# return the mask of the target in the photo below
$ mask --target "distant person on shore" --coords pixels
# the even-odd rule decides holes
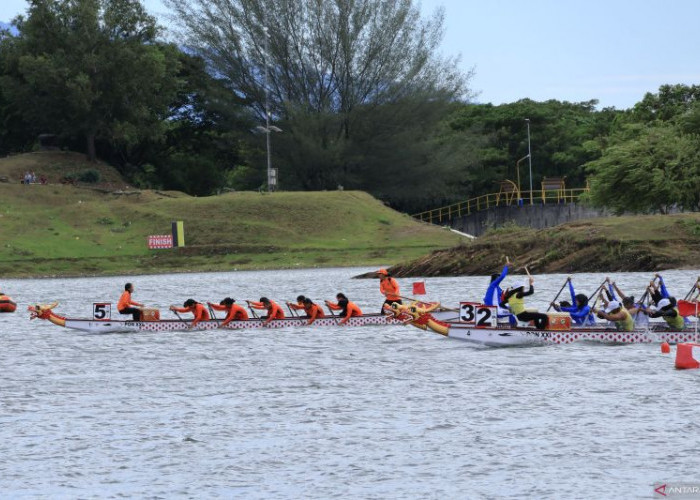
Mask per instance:
[[[247,301],[248,305],[253,309],[267,310],[267,315],[261,317],[266,325],[270,323],[274,319],[284,319],[285,317],[284,311],[282,309],[278,304],[270,300],[266,297],[261,297],[258,302],[251,301]]]
[[[133,321],[140,321],[141,317],[141,309],[138,307],[143,307],[143,304],[137,302],[132,299],[132,294],[134,290],[132,283],[125,283],[124,290],[117,304],[117,309],[120,314],[132,314]]]
[[[505,294],[503,299],[500,303],[501,308],[509,307],[511,312],[515,315],[518,320],[526,322],[534,320],[534,324],[537,329],[545,329],[548,325],[548,316],[542,313],[527,311],[525,309],[524,297],[534,294],[534,279],[530,276],[521,286],[508,290]],[[525,288],[529,283],[529,288],[526,292]]]
[[[398,282],[396,281],[386,269],[379,269],[376,273],[380,280],[380,293],[385,296],[385,300],[382,305],[380,312],[383,316],[385,313],[385,307],[391,308],[392,303],[402,304]]]
[[[342,293],[338,293],[336,296],[337,303],[334,303],[327,300],[325,302],[328,308],[332,311],[336,310],[340,311],[338,317],[342,318],[339,324],[346,324],[351,317],[362,316],[362,311],[356,304],[348,300],[348,298]]]
[[[192,313],[194,316],[193,320],[189,328],[194,328],[200,321],[206,321],[210,319],[209,313],[204,305],[190,298],[185,301],[182,308],[170,306],[171,311],[179,313]]]
[[[32,181],[32,177],[30,172],[29,171],[25,171],[24,177],[23,179],[23,183],[26,185],[30,184]]]
[[[241,306],[235,303],[235,299],[228,297],[220,301],[219,305],[209,302],[207,303],[210,308],[217,311],[226,311],[227,314],[224,320],[218,327],[223,327],[227,325],[232,321],[237,320],[248,320],[249,318],[248,312]]]

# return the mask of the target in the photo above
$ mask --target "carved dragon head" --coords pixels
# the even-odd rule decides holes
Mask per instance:
[[[40,304],[32,305],[28,306],[28,311],[30,311],[30,319],[39,318],[44,319],[51,314],[51,310],[57,306],[59,302],[55,302],[50,304]]]

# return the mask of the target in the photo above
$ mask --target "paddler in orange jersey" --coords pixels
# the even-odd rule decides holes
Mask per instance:
[[[227,311],[227,315],[223,322],[218,327],[223,327],[235,320],[248,320],[249,316],[246,310],[242,306],[235,304],[235,299],[228,297],[221,301],[218,305],[210,302],[206,303],[214,310],[221,311]]]
[[[346,324],[349,319],[354,316],[362,316],[362,311],[357,305],[349,301],[343,293],[339,293],[336,295],[337,303],[333,303],[327,300],[325,302],[327,306],[330,310],[340,310],[341,312],[339,315],[342,319],[339,324]]]
[[[305,310],[304,302],[306,298],[304,295],[299,295],[296,299],[296,303],[288,302],[287,303],[288,307],[292,310],[300,311],[301,310]]]
[[[192,323],[188,328],[193,328],[201,321],[206,321],[210,319],[209,313],[204,305],[190,298],[185,301],[182,308],[179,308],[174,306],[170,306],[170,310],[176,312],[180,313],[184,313],[191,312],[194,316]]]
[[[143,304],[137,302],[132,300],[131,296],[134,291],[134,286],[130,283],[125,283],[124,290],[117,304],[117,309],[120,314],[132,314],[133,321],[140,321],[141,317],[141,310],[135,306],[143,307]]]
[[[307,324],[311,324],[318,318],[324,318],[325,314],[321,307],[313,302],[310,298],[305,298],[303,302],[304,304],[304,309],[308,317]]]
[[[380,314],[385,315],[385,305],[391,310],[391,304],[394,303],[402,304],[398,282],[390,275],[386,269],[378,269],[377,274],[380,280],[380,292],[386,297],[381,309]]]
[[[265,297],[261,297],[259,302],[247,301],[250,307],[254,309],[263,309],[267,310],[267,315],[261,318],[265,320],[264,323],[265,325],[269,324],[273,319],[284,319],[285,315],[282,309],[279,305]]]

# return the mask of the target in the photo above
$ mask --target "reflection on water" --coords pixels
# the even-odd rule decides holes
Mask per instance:
[[[78,335],[43,322],[27,321],[27,303],[60,301],[58,312],[73,316],[89,316],[93,300],[116,302],[126,280],[136,284],[135,299],[162,309],[191,297],[201,300],[276,298],[289,301],[301,293],[321,301],[342,291],[367,311],[379,310],[378,281],[349,279],[368,269],[329,269],[76,279],[4,280],[1,287],[18,302],[18,313],[0,315],[2,383],[0,414],[0,489],[4,497],[104,498],[117,496],[162,497],[328,498],[333,497],[409,498],[542,497],[572,498],[650,497],[653,482],[697,482],[698,460],[693,437],[699,431],[695,411],[700,371],[675,372],[671,357],[660,355],[657,345],[603,346],[577,344],[527,349],[481,349],[408,327],[119,335]],[[450,305],[464,299],[481,299],[487,284],[487,277],[426,279],[427,296]],[[531,306],[545,308],[563,284],[566,275],[537,275]],[[664,272],[670,291],[682,299],[700,272]],[[640,295],[651,273],[628,273],[611,276],[626,293]],[[574,275],[577,291],[591,293],[606,276],[599,274]],[[399,279],[404,295],[410,295],[412,279]]]

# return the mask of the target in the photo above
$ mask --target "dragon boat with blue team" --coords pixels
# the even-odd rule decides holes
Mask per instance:
[[[546,329],[537,329],[526,323],[519,322],[514,325],[506,318],[498,318],[497,307],[474,302],[460,302],[459,318],[444,321],[432,314],[439,307],[438,303],[429,304],[417,303],[406,305],[395,304],[393,310],[397,319],[410,315],[410,319],[401,319],[403,323],[447,337],[486,347],[514,347],[539,346],[585,342],[608,344],[658,343],[665,342],[672,344],[688,342],[697,342],[700,338],[697,318],[699,306],[698,302],[681,301],[688,312],[694,312],[695,318],[685,329],[670,329],[664,322],[649,322],[648,326],[630,331],[623,331],[607,326],[573,326],[569,314],[557,312],[547,314],[549,321]]]

